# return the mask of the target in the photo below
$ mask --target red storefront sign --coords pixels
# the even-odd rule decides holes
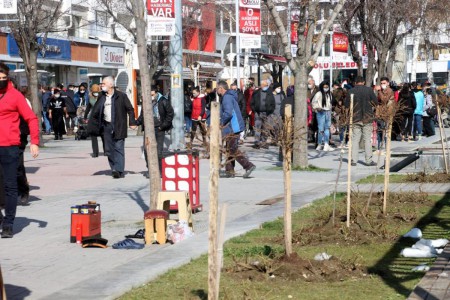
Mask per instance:
[[[345,34],[341,33],[335,33],[337,32],[333,33],[333,51],[336,52],[342,52],[347,53],[348,51],[348,38]]]
[[[165,18],[175,18],[175,5],[174,0],[147,0],[147,11],[149,16]]]
[[[332,65],[333,69],[353,69],[357,68],[357,63],[353,62],[333,62]],[[315,64],[314,68],[319,69],[329,69],[331,64],[328,62],[320,62]]]
[[[291,26],[290,31],[291,29],[291,35],[290,40],[291,38],[291,44],[295,44],[295,46],[298,42],[298,28],[299,22],[297,21],[291,21]]]

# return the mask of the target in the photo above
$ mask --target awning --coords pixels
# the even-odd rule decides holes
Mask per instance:
[[[258,55],[263,63],[272,63],[276,62],[280,63],[285,64],[287,63],[286,58],[283,56],[276,55],[272,54],[259,53],[255,54]]]

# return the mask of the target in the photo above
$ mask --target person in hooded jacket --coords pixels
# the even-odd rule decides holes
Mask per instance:
[[[61,97],[61,91],[58,89],[54,89],[54,93],[50,101],[49,106],[49,119],[51,120],[54,133],[55,137],[54,140],[62,140],[63,136],[66,132],[64,122],[64,116],[69,119],[69,115],[67,111],[66,106],[65,99]],[[71,101],[70,99],[67,101]]]
[[[192,91],[192,97],[191,99],[192,103],[192,107],[191,116],[192,124],[190,136],[190,142],[192,146],[197,130],[199,126],[202,137],[203,144],[205,147],[207,146],[206,137],[207,132],[206,127],[206,111],[205,113],[206,104],[205,95],[200,93],[200,89],[196,86]]]
[[[220,125],[222,129],[222,138],[226,144],[227,162],[225,166],[225,173],[220,174],[222,178],[233,178],[235,175],[235,160],[246,170],[242,178],[248,178],[253,171],[255,170],[256,166],[248,160],[248,158],[238,149],[240,132],[245,131],[245,124],[239,108],[238,99],[236,91],[231,90],[225,81],[219,81],[217,87],[217,93],[221,96],[220,117]]]
[[[327,81],[323,81],[319,86],[319,91],[314,96],[312,102],[312,109],[315,111],[317,120],[318,128],[318,145],[316,150],[333,151],[334,149],[329,145],[330,135],[331,120],[331,116],[333,97],[330,91],[330,86]]]
[[[13,227],[16,213],[18,196],[17,175],[19,160],[20,130],[19,131],[20,116],[24,119],[28,125],[31,138],[30,151],[33,158],[37,157],[39,153],[39,126],[37,118],[21,93],[14,88],[8,77],[9,73],[9,68],[5,63],[0,63],[0,169],[2,172],[3,183],[1,187],[4,191],[5,197],[5,218],[0,211],[0,217],[2,220],[2,229],[1,238],[13,238]]]

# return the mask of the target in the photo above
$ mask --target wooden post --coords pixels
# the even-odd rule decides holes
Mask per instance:
[[[7,299],[4,283],[2,275],[1,266],[0,267],[0,294],[1,292],[0,297],[1,295],[0,299],[2,300],[6,300]]]
[[[350,218],[351,196],[351,170],[352,152],[352,148],[353,118],[353,114],[354,98],[354,94],[351,94],[350,97],[349,121],[349,127],[348,158],[348,166],[347,187],[347,217],[346,226],[350,228]]]
[[[209,201],[210,205],[209,210],[209,237],[208,260],[208,300],[217,300],[219,295],[218,289],[219,285],[217,275],[218,270],[217,259],[217,239],[218,194],[218,188],[220,161],[220,142],[219,138],[220,134],[220,124],[219,103],[215,102],[211,102],[210,149],[210,169],[209,192]]]
[[[445,173],[448,174],[449,174],[448,164],[447,160],[446,149],[444,141],[444,132],[442,123],[441,112],[440,106],[437,98],[437,94],[436,93],[435,99],[436,99],[435,104],[437,108],[438,120],[440,135],[441,143],[443,154],[444,163],[445,167]]]
[[[387,201],[389,190],[389,182],[390,168],[391,146],[391,137],[392,129],[393,117],[391,114],[389,117],[389,122],[387,130],[386,150],[385,161],[385,169],[384,188],[383,209],[383,215],[386,215],[387,211]]]
[[[292,220],[291,209],[292,205],[291,192],[291,163],[293,138],[292,137],[292,105],[285,105],[284,132],[284,141],[282,141],[283,161],[284,185],[285,202],[284,211],[284,226],[285,246],[285,250],[286,256],[290,256],[292,253]]]
[[[218,242],[218,246],[217,267],[218,265],[217,272],[217,280],[216,287],[217,295],[219,295],[220,286],[221,270],[223,267],[223,255],[224,233],[226,220],[227,208],[227,204],[222,204],[220,210],[219,232],[218,237],[219,235]]]

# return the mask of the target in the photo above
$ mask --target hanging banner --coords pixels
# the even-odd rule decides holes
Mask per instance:
[[[240,43],[240,48],[244,49],[261,48],[261,19],[260,0],[239,0],[239,21]]]
[[[348,52],[348,38],[345,34],[336,32],[334,32],[333,35],[333,52],[349,53]]]
[[[17,0],[0,0],[0,15],[9,14],[17,14]]]
[[[147,6],[148,36],[171,36],[175,35],[175,0],[147,0]]]

